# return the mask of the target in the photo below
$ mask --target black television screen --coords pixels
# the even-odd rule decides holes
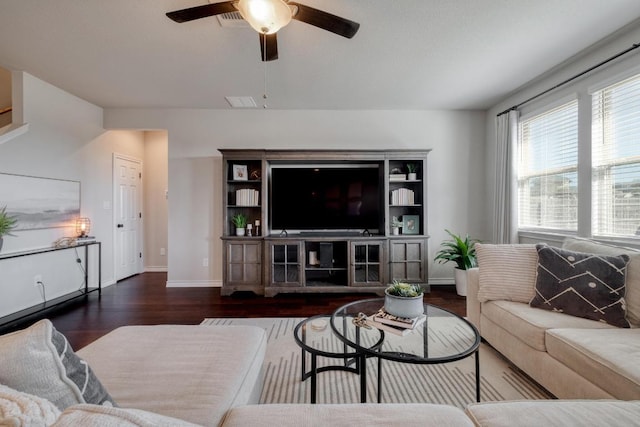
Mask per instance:
[[[378,165],[356,165],[272,166],[270,192],[270,212],[271,230],[304,231],[345,230],[376,232],[379,228],[382,213],[381,182]]]

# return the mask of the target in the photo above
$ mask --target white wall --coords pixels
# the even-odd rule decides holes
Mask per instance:
[[[143,253],[145,271],[167,271],[167,258],[166,253],[168,246],[168,203],[166,195],[168,188],[168,136],[166,131],[145,131],[144,156],[143,192],[144,196],[143,208],[144,224],[144,246]]]
[[[486,112],[486,171],[486,186],[488,191],[486,217],[491,219],[494,200],[496,136],[495,118],[497,114],[582,72],[628,48],[640,41],[640,28],[636,22],[594,46],[515,92]],[[535,110],[553,101],[577,94],[581,111],[590,114],[589,88],[612,77],[620,75],[635,69],[640,73],[640,48],[631,53],[580,78],[575,81],[549,93],[542,97],[523,106],[520,110],[524,113]],[[557,237],[531,232],[527,238],[520,237],[522,242],[537,242],[542,240],[560,242]],[[585,120],[580,123],[579,135],[583,138],[590,137],[590,120]],[[583,200],[590,200],[589,188],[580,187],[578,196]],[[590,234],[588,224],[583,224],[578,234],[587,238]],[[579,146],[579,159],[589,156],[588,147]],[[489,222],[487,236],[492,236],[493,223]],[[584,208],[578,215],[585,216]]]
[[[112,153],[116,152],[139,158],[144,156],[144,133],[135,131],[105,131],[102,126],[103,110],[28,74],[20,73],[21,88],[24,121],[29,124],[29,131],[0,145],[0,172],[81,181],[81,215],[89,217],[92,222],[92,235],[102,242],[102,285],[114,284],[114,259],[112,201]],[[15,261],[0,261],[0,316],[43,301],[42,297],[33,284],[33,276],[40,273],[47,287],[47,299],[72,291],[79,287],[77,266],[74,255],[25,257]],[[74,235],[73,228],[57,228],[16,232],[16,237],[6,237],[3,253],[49,246],[59,237]]]
[[[442,240],[446,238],[445,227],[461,234],[469,232],[473,237],[487,239],[485,210],[485,114],[478,111],[408,111],[222,110],[179,109],[167,110],[140,109],[106,109],[105,114],[105,128],[167,129],[169,136],[169,234],[168,277],[169,285],[180,286],[217,285],[222,278],[221,240],[222,224],[221,189],[222,165],[218,148],[301,149],[432,149],[429,160],[429,203],[430,261]],[[430,265],[431,283],[453,283],[453,265]]]
[[[0,67],[0,111],[8,107],[12,107],[11,96],[11,72],[4,68]],[[0,128],[10,124],[12,120],[12,116],[11,112],[6,112],[8,113],[0,114]]]

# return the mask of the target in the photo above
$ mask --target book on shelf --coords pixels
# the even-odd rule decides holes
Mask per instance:
[[[389,176],[389,180],[392,181],[406,181],[406,174],[390,174]]]
[[[96,240],[95,236],[85,236],[83,237],[78,237],[76,238],[76,242],[79,244],[84,243],[95,242]]]
[[[415,196],[414,191],[406,188],[401,188],[391,191],[391,205],[415,205]]]
[[[259,206],[259,191],[254,189],[246,189],[239,189],[235,191],[236,197],[236,206]]]
[[[367,317],[366,324],[373,327],[383,331],[388,332],[395,335],[402,336],[406,336],[412,332],[427,319],[425,315],[417,321],[413,328],[408,328],[395,326],[375,321],[371,317]]]
[[[423,320],[427,316],[424,314],[416,317],[410,318],[400,317],[393,315],[389,313],[382,307],[379,311],[370,317],[377,322],[399,327],[413,329],[417,324]]]

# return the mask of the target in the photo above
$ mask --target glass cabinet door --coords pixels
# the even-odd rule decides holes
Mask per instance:
[[[365,242],[351,242],[351,285],[356,286],[369,285],[381,285],[385,283],[384,258],[384,242],[378,241],[369,241]]]

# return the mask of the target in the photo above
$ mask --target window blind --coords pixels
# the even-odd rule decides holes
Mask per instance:
[[[592,234],[608,236],[640,236],[640,74],[597,91],[592,96]]]
[[[574,100],[557,107],[546,111],[533,117],[522,120],[519,125],[518,160],[518,208],[519,228],[541,228],[573,231],[577,230],[578,184],[577,177],[578,121],[578,101]]]

